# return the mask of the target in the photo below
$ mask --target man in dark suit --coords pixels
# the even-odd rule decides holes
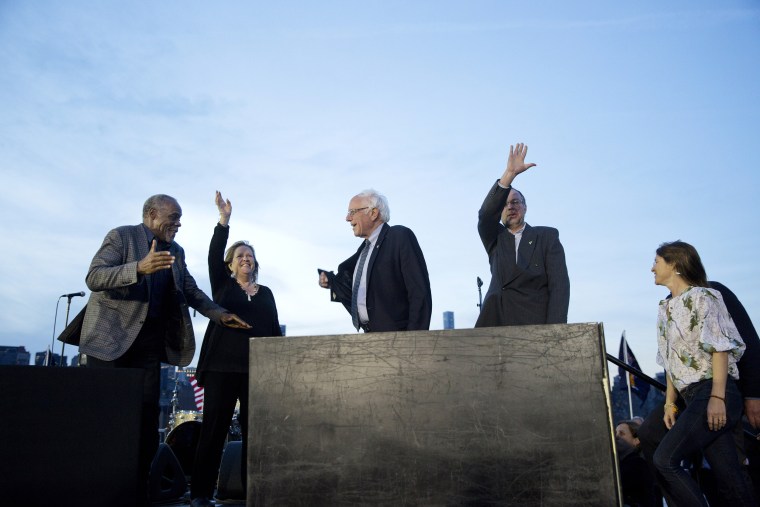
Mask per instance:
[[[158,447],[158,426],[161,361],[185,367],[192,360],[195,349],[194,333],[188,307],[193,307],[218,324],[238,328],[249,328],[248,324],[213,302],[197,286],[186,265],[184,251],[174,240],[182,212],[178,202],[170,196],[160,194],[150,197],[143,206],[143,224],[119,227],[110,231],[91,262],[86,279],[87,286],[92,291],[82,325],[80,352],[87,355],[86,367],[109,368],[140,368],[144,370],[142,420],[139,465],[140,499],[147,502],[147,482],[150,464]]]
[[[365,240],[354,255],[339,265],[337,274],[320,270],[319,284],[324,288],[329,288],[332,301],[342,303],[351,315],[355,328],[370,332],[417,330],[428,330],[432,311],[432,299],[429,278],[424,257],[414,233],[403,225],[389,226],[390,213],[386,197],[373,190],[366,190],[351,199],[346,219],[351,225],[354,235]]]
[[[478,232],[489,257],[491,280],[480,314],[475,327],[566,323],[570,296],[570,287],[564,252],[557,229],[549,227],[532,227],[524,222],[527,208],[524,196],[511,185],[516,176],[536,165],[525,163],[527,145],[519,143],[515,147],[511,146],[507,166],[501,178],[492,186],[479,211]]]

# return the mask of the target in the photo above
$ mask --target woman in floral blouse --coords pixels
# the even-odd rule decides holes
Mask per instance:
[[[739,377],[736,364],[743,354],[745,346],[724,304],[720,293],[708,287],[706,274],[697,251],[686,242],[663,243],[657,250],[652,271],[655,277],[655,284],[665,286],[670,290],[671,297],[660,302],[657,325],[658,333],[657,363],[665,368],[667,381],[664,422],[669,431],[656,450],[653,460],[661,476],[661,483],[677,506],[708,505],[696,483],[681,465],[682,460],[701,450],[707,459],[724,497],[734,506],[756,506],[751,487],[742,470],[732,433],[742,416],[742,398],[736,383]],[[679,414],[675,402],[679,392],[686,403],[686,409]]]

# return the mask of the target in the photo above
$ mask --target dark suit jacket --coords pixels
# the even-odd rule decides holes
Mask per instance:
[[[146,232],[142,225],[119,227],[110,231],[92,261],[86,279],[87,286],[92,291],[83,321],[79,351],[108,362],[120,357],[130,348],[141,329],[148,313],[150,282],[150,275],[137,275],[137,263],[149,253],[149,247]],[[176,257],[172,267],[173,283],[166,289],[166,296],[172,299],[168,307],[167,329],[165,338],[167,363],[186,367],[192,359],[195,351],[195,339],[188,306],[195,308],[204,315],[218,323],[225,310],[213,302],[198,288],[185,263],[184,251],[176,242],[172,242],[168,250]]]
[[[367,308],[369,317],[369,330],[376,331],[429,330],[432,308],[432,299],[429,278],[424,257],[414,233],[409,229],[401,225],[391,226],[384,223],[368,262]],[[330,272],[326,273],[330,282],[332,301],[342,303],[350,314],[351,309],[352,283],[354,270],[364,244],[362,244],[354,255],[339,265],[337,274]]]
[[[710,287],[717,290],[721,293],[724,303],[734,323],[746,346],[745,351],[737,365],[739,372],[739,385],[743,396],[750,398],[760,398],[760,338],[746,310],[735,294],[724,285],[714,281],[708,281]]]
[[[476,327],[511,325],[525,325],[566,323],[569,304],[570,286],[564,252],[557,229],[546,227],[532,227],[526,224],[520,243],[517,263],[515,259],[515,237],[499,222],[510,188],[503,189],[496,182],[487,195],[479,212],[478,231],[489,257],[491,280]]]

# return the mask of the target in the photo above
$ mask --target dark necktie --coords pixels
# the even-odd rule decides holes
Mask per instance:
[[[365,240],[365,245],[361,253],[353,283],[352,294],[351,312],[353,325],[359,331],[358,301],[358,292],[363,272],[364,265],[369,252],[371,243],[367,240]]]
[[[153,318],[161,318],[166,308],[167,296],[170,292],[170,285],[172,282],[172,269],[161,269],[149,275],[150,291],[149,306],[148,315]],[[169,251],[170,244],[162,241],[155,238],[157,243],[155,251]]]

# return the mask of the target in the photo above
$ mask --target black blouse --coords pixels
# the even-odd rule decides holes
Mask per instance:
[[[224,308],[240,317],[253,327],[249,329],[232,329],[209,322],[203,341],[196,373],[200,383],[203,384],[203,373],[207,371],[247,373],[249,364],[248,349],[250,337],[282,336],[275,302],[272,292],[268,287],[260,285],[257,293],[248,300],[248,296],[230,274],[224,261],[224,253],[229,234],[229,228],[216,224],[210,244],[208,261],[213,300]]]

